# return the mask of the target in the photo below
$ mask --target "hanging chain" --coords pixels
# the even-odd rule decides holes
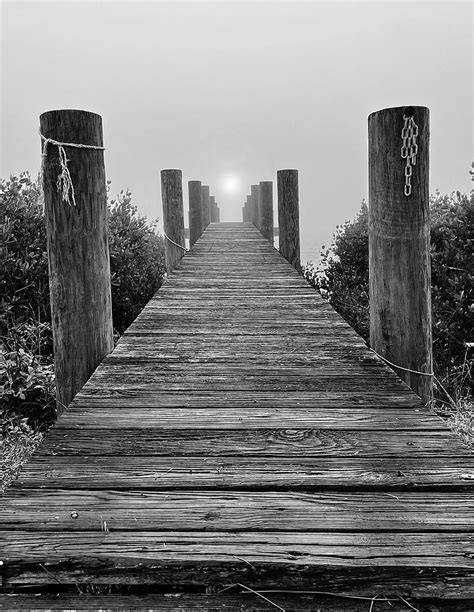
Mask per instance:
[[[413,116],[408,117],[404,114],[404,126],[402,130],[402,140],[401,155],[402,159],[406,159],[405,172],[405,180],[404,193],[407,197],[411,195],[412,188],[411,179],[414,165],[415,167],[418,150],[417,138],[418,136],[418,127],[415,123]]]

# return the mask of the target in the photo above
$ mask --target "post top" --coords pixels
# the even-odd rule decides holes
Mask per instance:
[[[43,112],[40,116],[40,119],[47,116],[51,114],[69,114],[78,113],[85,116],[90,115],[88,116],[99,118],[101,121],[102,117],[99,114],[91,111],[76,109],[55,109]]]
[[[420,113],[429,113],[429,108],[424,106],[405,105],[407,106],[390,107],[376,111],[372,112],[368,117],[369,121],[377,115],[384,114],[401,114],[409,116],[413,116]]]

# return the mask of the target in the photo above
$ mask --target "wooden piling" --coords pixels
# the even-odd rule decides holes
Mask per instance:
[[[250,212],[250,217],[249,221],[253,223],[253,224],[258,230],[259,226],[259,185],[252,185],[251,188],[250,203],[251,201]]]
[[[217,205],[215,200],[215,196],[210,196],[210,221],[213,222],[217,222]]]
[[[181,170],[175,169],[166,169],[161,171],[161,186],[162,196],[163,218],[165,237],[165,247],[166,267],[167,273],[171,273],[182,258],[185,252],[184,212],[183,207],[182,182],[182,174]]]
[[[246,198],[246,204],[245,202],[246,212],[246,222],[252,223],[252,212],[251,214],[252,207],[252,203],[251,196],[249,193]]]
[[[260,198],[259,217],[259,228],[262,235],[270,241],[273,246],[274,241],[273,228],[273,185],[272,181],[262,181],[259,185]]]
[[[298,170],[292,169],[285,169],[277,172],[278,204],[279,246],[279,251],[296,269],[300,269],[300,246],[299,223],[299,203],[298,180]]]
[[[221,207],[217,206],[217,222],[220,222],[220,217],[221,219],[220,212],[220,208]]]
[[[189,220],[190,242],[190,246],[191,248],[201,235],[203,226],[202,215],[202,188],[201,181],[194,180],[188,182],[189,208]]]
[[[211,219],[210,214],[210,187],[203,185],[202,188],[202,232],[206,229],[209,224]]]
[[[43,181],[51,305],[57,405],[58,413],[63,411],[86,382],[102,359],[113,349],[113,330],[107,222],[107,204],[104,150],[64,146],[76,206],[63,201],[56,184],[61,171],[58,146],[48,143],[43,168]],[[40,115],[40,128],[42,136],[60,142],[103,147],[102,118],[94,113],[77,110],[54,110]]]
[[[423,373],[418,374],[394,367],[401,378],[426,402],[432,398],[432,375],[432,353],[431,310],[430,283],[429,164],[429,110],[424,107],[397,107],[382,110],[371,114],[368,121],[369,135],[369,266],[370,288],[370,341],[373,349],[394,364]],[[402,158],[402,132],[405,122],[404,117],[413,117],[418,133],[416,145],[410,151],[416,153],[415,164],[407,164],[406,158]],[[411,195],[404,195],[411,190]]]

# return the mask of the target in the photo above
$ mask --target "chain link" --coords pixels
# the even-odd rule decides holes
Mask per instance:
[[[402,140],[401,157],[406,160],[405,171],[405,180],[404,193],[407,197],[411,195],[412,188],[411,179],[413,172],[413,168],[416,164],[416,160],[418,152],[418,148],[417,139],[419,130],[412,116],[408,117],[404,114],[404,125],[401,136]]]

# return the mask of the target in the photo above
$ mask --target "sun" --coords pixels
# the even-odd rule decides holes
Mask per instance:
[[[239,179],[236,175],[232,174],[224,175],[221,180],[222,188],[226,193],[231,194],[236,193],[239,189],[240,183]]]

